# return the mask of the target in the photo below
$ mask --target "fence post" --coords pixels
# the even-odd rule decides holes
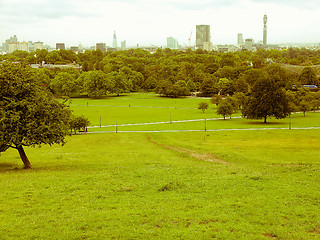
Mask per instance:
[[[205,118],[205,131],[207,131],[207,123]]]

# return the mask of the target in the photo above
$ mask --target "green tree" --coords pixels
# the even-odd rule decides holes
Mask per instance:
[[[298,106],[299,110],[303,112],[305,118],[306,115],[306,112],[309,111],[311,111],[311,104],[305,100],[302,100],[299,104]]]
[[[313,85],[317,85],[318,83],[318,79],[315,72],[313,68],[309,67],[304,67],[301,72],[299,76],[299,80],[301,84]]]
[[[200,90],[203,94],[207,95],[208,94],[212,94],[220,92],[217,86],[218,79],[216,77],[212,76],[204,75],[204,78],[200,85]]]
[[[0,152],[4,152],[9,148],[17,149],[24,164],[25,168],[32,168],[31,164],[24,150],[23,146],[34,146],[44,144],[64,144],[66,135],[70,134],[70,124],[71,112],[68,106],[63,102],[58,101],[47,89],[42,87],[40,83],[35,77],[33,72],[28,68],[21,67],[5,63],[0,66],[0,146]]]
[[[41,49],[43,50],[37,49],[35,52],[36,62],[40,64],[43,64],[41,63],[46,61],[46,57],[48,54],[48,50],[46,49]]]
[[[211,98],[211,100],[210,100],[212,104],[216,104],[217,107],[223,98],[222,96],[218,94],[214,94]]]
[[[71,121],[70,125],[71,127],[71,131],[74,130],[75,135],[77,131],[81,131],[81,130],[86,132],[87,128],[90,124],[90,122],[87,118],[82,115],[83,116],[74,117]]]
[[[112,89],[111,91],[112,93],[116,93],[118,96],[122,93],[126,93],[131,91],[129,90],[132,90],[132,83],[130,79],[128,79],[126,75],[122,72],[112,72],[108,74],[107,75],[108,80],[114,84]]]
[[[127,82],[131,82],[132,84],[132,89],[133,91],[137,91],[141,90],[144,84],[144,76],[139,72],[133,70],[128,67],[122,67],[119,71],[119,72],[124,74]]]
[[[89,97],[102,97],[102,96],[107,94],[107,92],[112,92],[114,88],[114,82],[108,78],[107,74],[106,74],[100,70],[96,71],[92,71],[84,72],[82,73],[77,81],[82,87],[82,93],[86,93]]]
[[[58,51],[55,50],[50,52],[46,55],[45,60],[46,62],[52,64],[60,63],[63,59],[62,58],[59,54]]]
[[[275,81],[269,78],[261,78],[253,86],[251,95],[248,98],[242,110],[242,114],[249,119],[259,119],[263,118],[265,123],[267,122],[267,118],[272,116],[278,119],[280,118],[284,118],[289,115],[290,111],[289,109],[288,102],[284,89],[278,86]]]
[[[235,92],[236,93],[240,92],[246,94],[248,92],[249,86],[245,79],[244,74],[242,74],[238,79],[234,80],[233,85]]]
[[[246,100],[246,95],[242,92],[237,92],[232,96],[234,100],[237,107],[236,107],[237,109],[235,110],[240,110],[243,105],[245,104]]]
[[[229,94],[233,94],[234,90],[233,82],[226,78],[220,78],[218,83],[217,84],[218,89],[219,87],[220,94],[224,95]]]
[[[208,109],[209,105],[208,103],[204,102],[200,102],[198,106],[198,110],[199,108],[202,112],[203,113]]]
[[[236,66],[239,61],[239,57],[233,53],[224,53],[223,55],[222,53],[221,59],[219,63],[221,67],[227,66],[234,67]]]
[[[231,101],[227,99],[223,99],[218,106],[217,111],[217,113],[218,115],[222,115],[224,118],[225,121],[226,117],[226,116],[230,116],[231,118],[231,116],[234,111],[234,106],[233,106]]]
[[[76,94],[78,91],[77,85],[75,81],[75,79],[72,74],[65,72],[61,72],[60,74],[59,72],[51,82],[50,87],[53,91],[56,94],[61,96],[62,95],[68,96]]]

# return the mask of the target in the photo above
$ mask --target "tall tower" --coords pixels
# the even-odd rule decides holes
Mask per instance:
[[[244,34],[240,33],[238,35],[238,40],[237,41],[238,47],[242,46],[244,44],[243,35]]]
[[[205,50],[209,50],[211,43],[210,26],[211,25],[197,25],[196,28],[196,46],[197,48]]]
[[[266,46],[267,44],[267,21],[268,19],[266,14],[265,13],[263,20],[264,25],[263,32],[263,45]]]
[[[115,31],[114,32],[113,38],[113,42],[112,46],[113,48],[117,48],[117,39]]]

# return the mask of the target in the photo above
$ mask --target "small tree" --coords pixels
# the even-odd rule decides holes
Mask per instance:
[[[208,103],[204,102],[200,102],[198,106],[198,110],[199,108],[202,112],[203,113],[208,109],[209,105]]]
[[[299,110],[303,112],[305,118],[306,112],[311,110],[311,106],[310,103],[304,100],[302,100],[299,104],[298,106]]]
[[[235,107],[232,102],[231,98],[227,99],[223,99],[218,106],[217,110],[217,114],[220,115],[222,115],[224,118],[225,121],[226,117],[226,116],[230,116],[230,118],[233,113],[235,108]]]
[[[211,98],[211,100],[210,100],[212,104],[216,104],[218,106],[222,99],[222,96],[217,94],[214,94]]]
[[[90,121],[86,118],[84,116],[80,116],[78,117],[74,117],[71,121],[70,125],[71,129],[71,131],[74,130],[75,135],[78,130],[80,132],[81,130],[86,132],[88,130],[86,130],[89,125],[90,125]]]

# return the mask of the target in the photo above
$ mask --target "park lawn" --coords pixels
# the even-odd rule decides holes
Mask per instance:
[[[201,118],[203,114],[201,112],[198,108],[198,104],[204,101],[209,103],[211,99],[187,98],[169,98],[161,97],[152,93],[130,93],[132,94],[116,97],[118,96],[112,96],[101,99],[97,99],[77,98],[71,99],[71,108],[75,115],[85,115],[90,121],[92,126],[100,126],[100,118],[101,120],[101,125],[109,125],[119,123],[119,124],[169,121],[191,119],[196,119]],[[215,112],[215,105],[211,105],[211,108],[207,110],[206,116],[212,118],[219,116]]]
[[[87,129],[90,132],[105,131],[109,131],[113,132],[118,131],[176,131],[180,130],[185,131],[189,130],[204,131],[208,131],[240,129],[250,129],[273,128],[282,128],[287,129],[291,128],[320,127],[320,112],[308,112],[305,118],[302,113],[297,113],[292,115],[291,118],[281,119],[269,118],[267,124],[263,124],[263,120],[249,120],[238,116],[230,118],[232,119],[227,118],[224,120],[218,117],[211,119],[212,115],[199,113],[193,121],[185,122],[180,122],[176,120],[169,121],[170,119],[163,122],[158,121],[154,122],[139,122],[142,124],[132,124],[132,125],[119,122],[111,124],[107,127],[99,127],[99,126]]]
[[[33,166],[34,170],[23,170],[17,152],[11,150],[1,154],[0,175],[1,192],[0,197],[0,238],[7,239],[211,239],[319,239],[320,229],[319,199],[320,194],[319,155],[319,130],[271,130],[249,131],[170,133],[128,133],[88,134],[69,137],[67,145],[25,149]],[[199,154],[211,153],[227,163],[209,162],[191,156],[186,152],[181,152],[166,148],[155,143],[176,148],[188,149]]]
[[[320,119],[320,112],[307,112],[305,118],[302,113],[292,114],[291,118],[281,119],[268,118],[268,123],[263,125],[263,120],[249,120],[240,118],[241,114],[240,112],[233,114],[232,119],[216,120],[223,117],[216,114],[216,106],[212,104],[209,105],[209,109],[204,113],[197,109],[199,103],[204,101],[209,103],[211,99],[205,98],[169,98],[161,97],[153,93],[130,93],[132,94],[117,96],[111,96],[100,99],[75,98],[71,100],[71,108],[75,115],[83,115],[90,120],[90,126],[94,126],[99,128],[89,128],[90,132],[101,131],[116,131],[115,125],[118,126],[117,130],[122,131],[154,131],[177,130],[199,130],[236,129],[259,128],[289,128],[291,123],[291,128],[312,127],[319,127]],[[125,126],[123,124],[139,124],[141,123],[160,123],[158,124]],[[183,122],[185,123],[175,122],[182,120],[200,120],[195,122]]]

